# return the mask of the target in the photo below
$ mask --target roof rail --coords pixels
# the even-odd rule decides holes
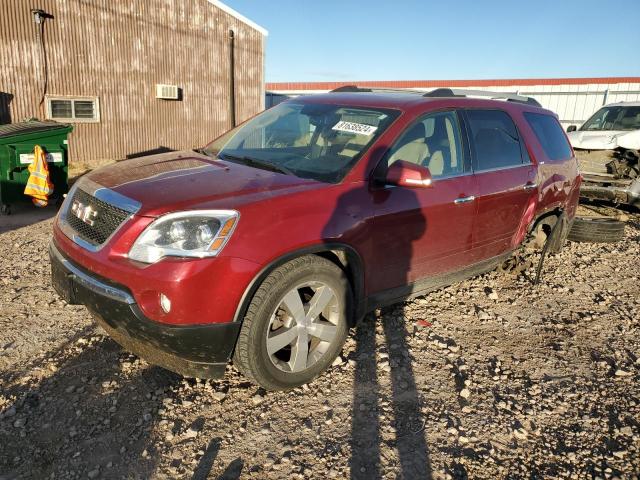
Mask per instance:
[[[350,92],[370,92],[373,90],[369,89],[366,89],[359,87],[355,85],[345,85],[334,89],[330,91],[331,93]]]
[[[345,85],[334,89],[329,92],[334,93],[348,92],[352,93],[359,92],[387,92],[410,93],[417,93],[422,95],[425,91],[400,88],[380,87],[367,87],[365,86],[361,87],[354,85]]]
[[[541,107],[541,105],[538,101],[531,97],[522,96],[517,94],[505,92],[495,92],[482,90],[462,89],[439,88],[426,93],[422,96],[431,98],[438,97],[460,97],[477,96],[488,97],[492,99],[504,99],[508,101],[516,102]]]
[[[494,99],[503,99],[508,101],[521,103],[541,107],[541,104],[534,98],[506,92],[497,92],[482,90],[446,88],[438,88],[426,93],[422,91],[409,89],[393,88],[360,87],[356,85],[344,85],[329,91],[332,93],[348,93],[383,92],[416,93],[429,98],[460,97],[479,96]]]

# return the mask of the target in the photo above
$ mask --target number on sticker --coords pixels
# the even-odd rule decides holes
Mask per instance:
[[[344,121],[341,121],[331,128],[334,130],[352,133],[366,135],[368,136],[373,134],[378,128],[370,125]]]

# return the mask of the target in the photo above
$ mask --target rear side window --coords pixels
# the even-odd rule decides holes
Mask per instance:
[[[473,148],[473,167],[475,171],[488,170],[523,165],[522,147],[520,143],[518,131],[512,119],[506,112],[499,110],[466,110],[471,143]]]
[[[570,146],[562,129],[559,123],[555,117],[549,115],[527,112],[523,114],[533,130],[545,153],[548,158],[553,161],[558,161],[570,159],[572,155]]]

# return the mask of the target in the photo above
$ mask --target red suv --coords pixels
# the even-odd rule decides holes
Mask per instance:
[[[205,378],[221,377],[230,358],[249,379],[268,389],[287,389],[306,383],[330,366],[340,351],[349,329],[367,312],[492,269],[509,257],[526,239],[554,232],[549,241],[559,250],[575,214],[580,182],[576,159],[556,116],[523,96],[489,94],[502,100],[476,98],[443,88],[430,93],[381,91],[345,86],[327,94],[292,99],[262,113],[215,140],[204,149],[163,154],[109,165],[82,177],[71,189],[56,219],[50,251],[54,287],[67,302],[85,304],[102,327],[121,345],[151,362],[187,376]]]

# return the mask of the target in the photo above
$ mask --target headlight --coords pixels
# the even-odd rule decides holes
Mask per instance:
[[[135,242],[129,253],[129,258],[146,263],[154,263],[166,256],[187,257],[195,257],[199,258],[214,256],[220,252],[232,234],[239,218],[239,212],[231,210],[203,210],[201,211],[187,211],[168,214],[160,217],[149,225],[142,233]]]

